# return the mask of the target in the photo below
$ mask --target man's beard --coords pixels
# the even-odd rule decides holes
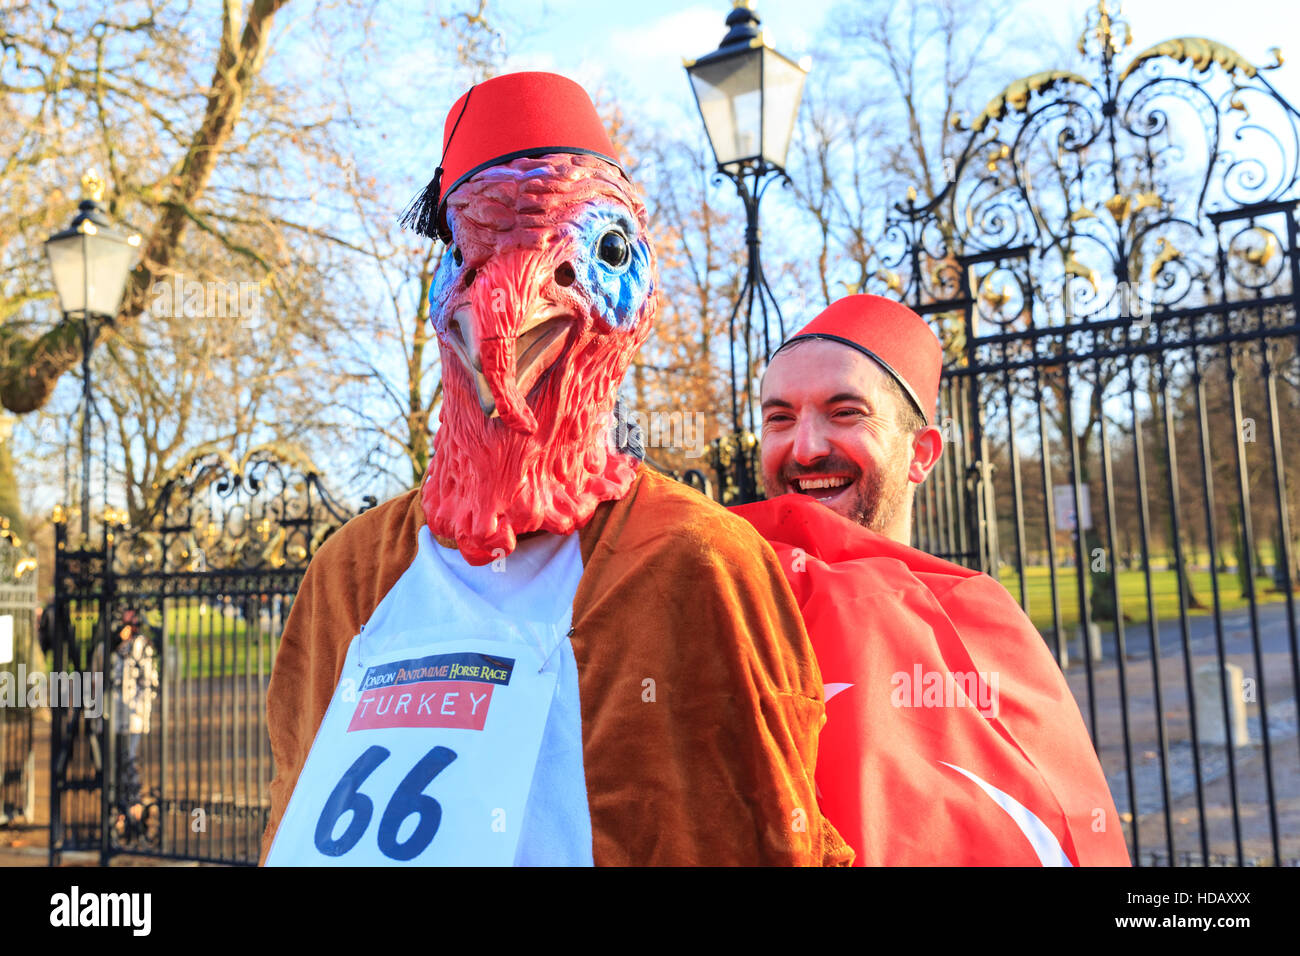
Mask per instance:
[[[855,497],[850,510],[851,520],[873,531],[887,535],[894,525],[898,514],[906,504],[907,480],[901,459],[865,475],[860,485],[855,488]]]
[[[615,453],[609,443],[610,420],[621,370],[618,349],[602,350],[599,340],[588,343],[588,354],[558,361],[535,385],[531,407],[539,426],[532,434],[518,431],[482,413],[468,373],[453,354],[443,348],[445,394],[432,458],[421,494],[426,518],[433,533],[453,540],[468,564],[480,566],[514,552],[518,535],[541,530],[565,535],[583,527],[601,501],[622,498],[634,481],[636,462],[631,456]],[[574,367],[584,367],[584,375],[574,375]]]
[[[819,462],[816,468],[787,467],[781,474],[782,486],[794,486],[795,481],[802,476],[832,472],[851,474],[856,471],[858,475],[850,485],[848,493],[851,497],[847,504],[846,518],[877,533],[889,534],[900,512],[907,504],[908,481],[907,474],[909,443],[900,435],[897,446],[888,459],[877,463],[875,468],[865,472],[848,460],[839,456],[833,456]]]

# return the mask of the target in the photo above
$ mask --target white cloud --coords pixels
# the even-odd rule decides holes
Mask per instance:
[[[568,61],[561,65],[553,51],[533,51],[507,55],[506,61],[501,73],[532,71],[552,72],[567,75],[572,75],[572,67]]]
[[[608,52],[601,58],[606,67],[616,70],[628,85],[628,100],[647,105],[689,100],[689,86],[683,68],[683,58],[695,58],[715,49],[726,31],[723,13],[714,5],[701,5],[674,12],[639,26],[619,28],[610,32],[605,48]]]
[[[609,35],[607,47],[613,60],[629,71],[640,64],[656,69],[680,68],[682,57],[697,57],[716,48],[726,31],[722,16],[715,5],[701,5],[678,11],[642,25],[613,30]]]

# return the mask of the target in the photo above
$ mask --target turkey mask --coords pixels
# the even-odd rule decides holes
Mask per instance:
[[[468,563],[480,566],[515,550],[517,535],[540,530],[567,535],[585,524],[599,502],[623,497],[634,479],[636,459],[615,449],[608,438],[617,391],[632,356],[648,337],[657,306],[655,254],[648,237],[645,208],[612,157],[614,151],[584,90],[554,74],[524,73],[498,77],[477,86],[458,102],[447,119],[443,165],[405,221],[448,242],[428,297],[442,363],[443,401],[421,500],[432,532],[453,540]],[[439,191],[443,177],[453,182],[445,194]]]

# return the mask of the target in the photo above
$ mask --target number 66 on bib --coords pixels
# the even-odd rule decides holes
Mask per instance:
[[[528,645],[480,639],[428,642],[361,663],[354,637],[333,696],[268,854],[267,865],[510,865],[514,862],[525,806],[556,682],[555,673],[542,673],[539,657]]]

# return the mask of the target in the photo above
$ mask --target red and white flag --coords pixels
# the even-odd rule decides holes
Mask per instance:
[[[856,852],[858,865],[1049,865],[1130,866],[1123,828],[1077,705],[1039,633],[1003,587],[989,577],[894,542],[845,519],[809,498],[788,495],[735,508],[774,546],[802,611],[826,687],[827,721],[821,732],[816,778],[823,811]]]

